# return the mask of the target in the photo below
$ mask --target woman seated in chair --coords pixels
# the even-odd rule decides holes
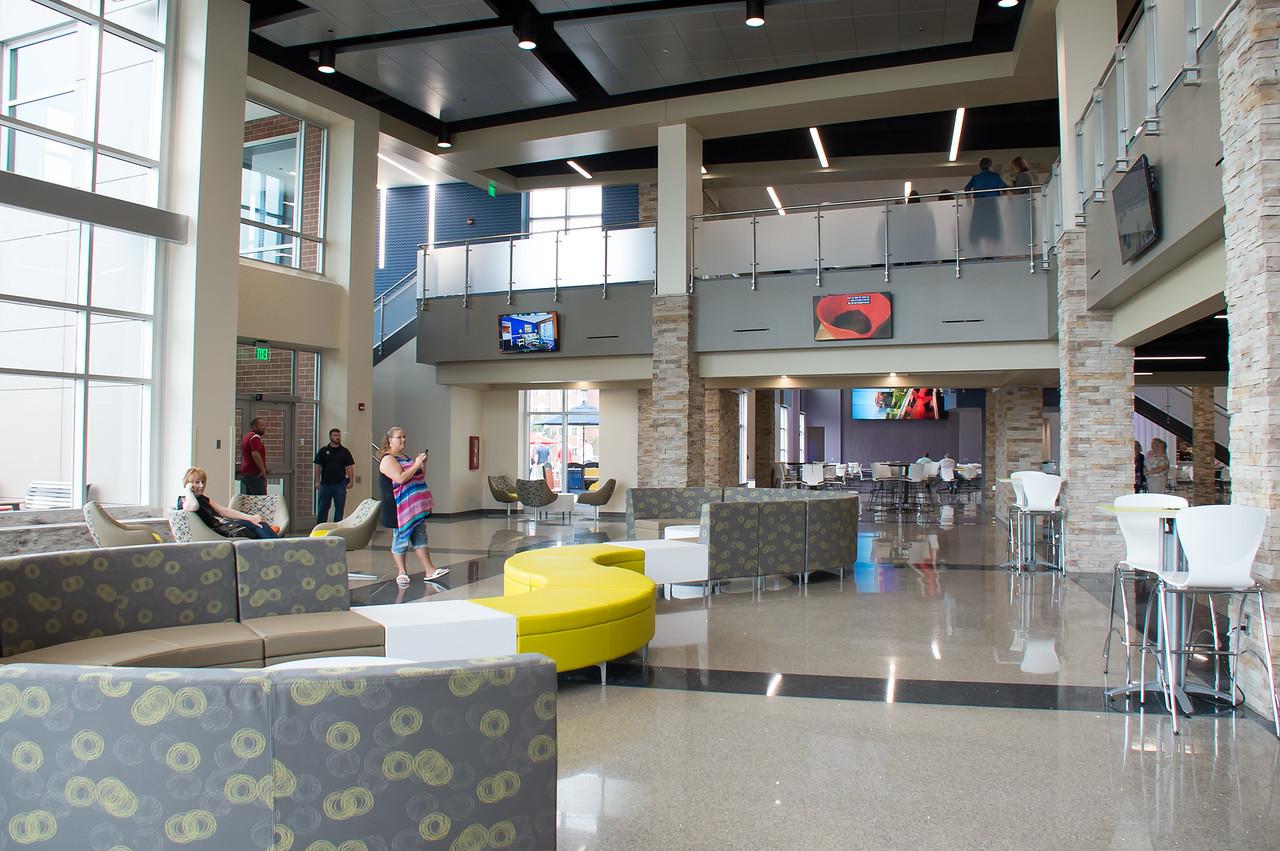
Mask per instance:
[[[203,468],[191,467],[186,472],[183,479],[184,493],[178,498],[176,507],[196,514],[210,530],[224,537],[233,538],[272,539],[279,537],[275,529],[266,523],[260,515],[249,515],[218,504],[203,494],[207,485],[207,473]]]

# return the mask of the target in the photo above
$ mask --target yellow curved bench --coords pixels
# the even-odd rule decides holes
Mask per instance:
[[[655,626],[655,584],[643,575],[645,551],[603,544],[565,546],[525,551],[508,558],[504,567],[504,596],[469,601],[513,615],[517,622],[517,653],[535,652],[550,657],[561,672],[603,663],[644,647],[653,638]]]

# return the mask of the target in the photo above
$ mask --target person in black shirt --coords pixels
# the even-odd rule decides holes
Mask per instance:
[[[314,458],[314,472],[315,488],[318,494],[317,523],[327,522],[331,502],[333,507],[333,522],[341,520],[344,514],[346,492],[352,488],[354,480],[354,459],[350,452],[341,442],[341,431],[335,427],[329,431],[329,443],[319,449]]]
[[[184,491],[177,501],[176,508],[196,513],[203,523],[216,533],[229,538],[273,539],[279,537],[277,531],[259,515],[250,515],[218,504],[203,494],[207,485],[207,473],[203,468],[191,467],[186,472],[183,479]]]

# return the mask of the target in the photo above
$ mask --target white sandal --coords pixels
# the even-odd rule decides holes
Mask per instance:
[[[431,581],[439,578],[449,573],[451,568],[437,568],[435,572],[431,576],[425,577],[426,581]]]
[[[402,586],[407,586],[410,584],[410,580],[407,574],[402,573],[397,575],[395,580],[397,585]]]

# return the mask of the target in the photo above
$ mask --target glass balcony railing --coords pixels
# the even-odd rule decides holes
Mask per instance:
[[[373,344],[375,349],[379,349],[384,341],[393,334],[412,322],[417,317],[418,305],[418,272],[414,270],[402,278],[393,286],[375,298],[373,320]]]

